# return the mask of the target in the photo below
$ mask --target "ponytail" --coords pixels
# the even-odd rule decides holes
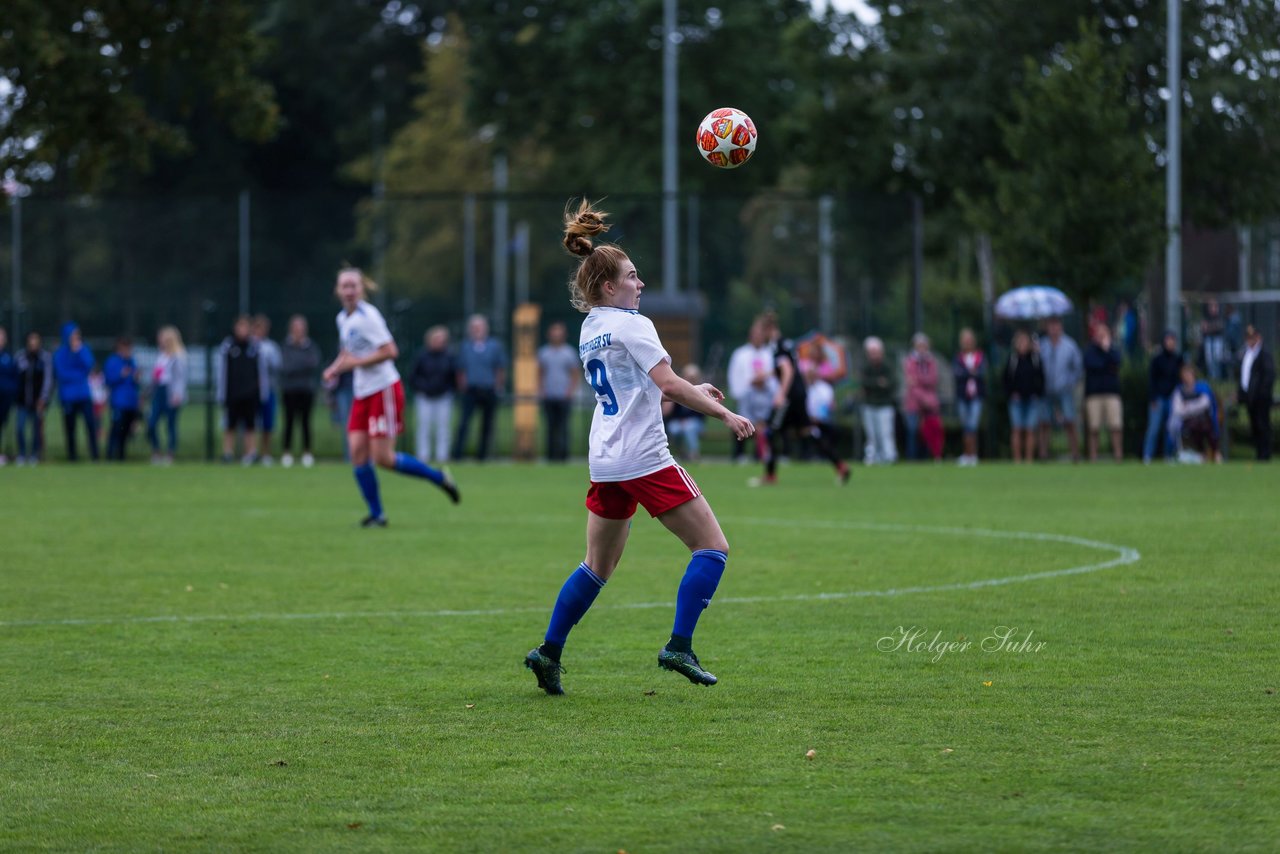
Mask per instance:
[[[619,278],[622,263],[627,260],[626,254],[615,245],[607,243],[595,245],[591,239],[609,230],[611,226],[606,221],[607,213],[595,209],[587,199],[583,198],[576,211],[566,206],[563,243],[568,252],[582,259],[568,282],[572,306],[584,314],[603,302],[603,283]]]

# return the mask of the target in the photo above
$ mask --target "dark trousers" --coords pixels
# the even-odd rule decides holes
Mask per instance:
[[[8,394],[0,394],[0,455],[4,455],[4,435],[10,412],[13,407],[15,397]]]
[[[477,460],[485,460],[489,453],[492,435],[492,429],[497,400],[496,391],[491,388],[469,388],[463,393],[461,415],[452,455],[456,461],[463,458],[470,421],[477,408],[481,411],[481,436],[476,455]]]
[[[25,458],[29,456],[32,460],[39,459],[43,450],[43,413],[36,408],[19,406],[17,414],[16,426],[18,455]],[[31,425],[30,435],[31,445],[27,444],[28,435],[27,424]]]
[[[569,418],[571,410],[571,401],[562,399],[548,399],[542,401],[542,405],[546,432],[546,456],[549,461],[567,461],[569,452]]]
[[[99,456],[96,420],[94,416],[92,400],[87,400],[63,403],[63,419],[67,454],[69,461],[77,461],[78,457],[75,430],[77,416],[82,416],[86,426],[90,456],[93,460],[97,460]]]
[[[1252,438],[1255,445],[1256,460],[1266,461],[1271,459],[1272,436],[1271,423],[1270,419],[1272,403],[1269,399],[1265,401],[1250,401],[1247,405],[1251,429]]]
[[[291,452],[294,422],[296,418],[300,426],[303,452],[310,453],[312,449],[311,418],[314,400],[314,393],[310,391],[283,391],[284,419],[283,448],[284,452]]]
[[[134,423],[138,420],[140,414],[138,409],[113,409],[107,451],[107,459],[121,461],[125,459],[126,446],[132,432]]]

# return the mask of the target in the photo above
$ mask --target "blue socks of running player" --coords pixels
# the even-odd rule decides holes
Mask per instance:
[[[412,455],[401,452],[395,455],[394,468],[397,472],[429,480],[438,485],[442,483],[444,476],[442,472],[427,465]]]
[[[375,519],[382,518],[383,510],[380,500],[378,483],[374,466],[370,462],[360,466],[354,466],[354,475],[362,495],[368,506],[370,518]]]
[[[570,631],[587,612],[606,582],[594,573],[586,564],[582,562],[566,580],[558,596],[541,649],[543,653],[558,661],[561,650]]]
[[[668,649],[679,652],[691,652],[691,640],[698,620],[702,612],[709,604],[718,586],[727,562],[727,553],[718,550],[704,549],[694,551],[678,590],[676,604],[676,611],[671,640],[667,645]]]

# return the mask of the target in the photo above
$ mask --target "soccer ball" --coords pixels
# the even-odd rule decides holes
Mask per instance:
[[[758,135],[756,127],[750,118],[743,112],[735,108],[721,108],[711,111],[699,124],[696,141],[699,152],[706,161],[719,168],[732,169],[746,162],[756,149]]]

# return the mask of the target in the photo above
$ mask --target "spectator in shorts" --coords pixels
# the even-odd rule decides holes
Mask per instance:
[[[459,385],[463,396],[461,416],[454,443],[453,454],[454,459],[463,459],[467,436],[473,414],[479,409],[481,417],[481,432],[475,458],[480,462],[488,458],[492,439],[492,431],[499,395],[505,387],[507,359],[503,344],[489,335],[489,322],[483,315],[473,315],[468,322],[468,340],[458,349]]]
[[[1105,429],[1109,432],[1112,453],[1116,462],[1122,461],[1123,455],[1121,437],[1123,421],[1120,381],[1121,353],[1113,346],[1110,330],[1104,325],[1095,326],[1094,339],[1083,355],[1085,378],[1085,401],[1088,426],[1088,452],[1090,461],[1097,461],[1100,430]]]
[[[123,461],[126,456],[127,443],[140,416],[140,390],[137,375],[137,365],[132,353],[132,342],[127,336],[117,339],[114,353],[105,361],[103,375],[109,391],[111,415],[107,454],[107,460]]]
[[[569,426],[573,394],[582,376],[582,364],[575,348],[566,343],[567,333],[564,323],[554,322],[547,329],[547,342],[536,352],[539,371],[539,392],[546,434],[546,453],[548,461],[567,462],[569,451]]]
[[[1272,355],[1264,346],[1262,336],[1251,323],[1245,330],[1245,349],[1240,365],[1238,380],[1237,402],[1247,408],[1257,461],[1268,461],[1271,457],[1271,410],[1273,403],[1273,391],[1276,375],[1275,366]]]
[[[978,433],[985,394],[985,362],[983,352],[977,348],[976,337],[971,329],[961,329],[958,340],[959,350],[953,361],[953,372],[955,387],[956,408],[962,431],[963,450],[958,462],[960,466],[976,466],[978,462]]]
[[[178,438],[177,425],[179,412],[186,399],[188,368],[187,356],[180,333],[176,327],[169,325],[161,328],[157,334],[158,356],[152,371],[152,391],[151,410],[148,418],[147,431],[152,451],[151,463],[161,465],[171,464],[177,447]],[[167,427],[167,452],[162,452],[159,434],[159,426],[162,419]]]
[[[292,452],[295,422],[300,427],[302,452],[301,461],[303,467],[310,468],[314,463],[311,422],[319,369],[322,361],[321,349],[309,336],[308,322],[304,316],[296,314],[290,318],[287,336],[281,348],[280,386],[284,412],[284,427],[281,465],[291,467],[295,461]]]
[[[662,407],[666,431],[672,445],[680,447],[680,456],[690,462],[700,462],[700,438],[704,428],[706,416],[702,413],[670,400],[663,400]],[[681,372],[681,376],[691,384],[698,387],[703,381],[701,371],[697,364],[687,364]]]
[[[1169,434],[1202,457],[1211,454],[1215,462],[1223,462],[1219,447],[1218,407],[1216,398],[1208,383],[1198,380],[1194,366],[1184,363],[1180,370],[1180,383],[1172,394],[1168,430]]]
[[[903,408],[907,426],[907,458],[913,460],[917,458],[917,435],[923,439],[931,456],[936,460],[942,457],[942,430],[938,392],[939,371],[936,358],[932,354],[928,337],[923,332],[917,332],[912,339],[912,350],[904,361],[903,370],[905,388]]]
[[[1163,337],[1161,350],[1151,359],[1149,366],[1149,417],[1143,445],[1143,463],[1149,465],[1157,449],[1158,441],[1162,446],[1166,460],[1172,461],[1174,454],[1173,440],[1167,429],[1171,408],[1172,395],[1179,384],[1182,358],[1178,350],[1178,341],[1175,332],[1167,331]]]
[[[261,358],[257,343],[251,336],[251,319],[246,315],[237,318],[233,326],[233,334],[223,341],[219,349],[217,401],[225,407],[225,418],[222,459],[225,464],[234,460],[236,433],[243,435],[242,463],[249,466],[257,460],[256,424],[261,406],[266,400],[268,385],[265,361]]]
[[[1026,331],[1018,330],[1013,336],[1011,353],[1005,368],[1003,380],[1008,403],[1011,432],[1011,448],[1014,463],[1031,462],[1035,456],[1036,436],[1045,384],[1045,376],[1040,355],[1033,349],[1031,337]]]
[[[93,460],[99,459],[97,427],[95,417],[93,395],[90,388],[90,376],[94,370],[94,361],[91,351],[83,342],[79,327],[71,321],[62,327],[62,344],[54,354],[52,360],[63,416],[68,461],[78,461],[76,441],[76,420],[82,419],[86,427],[90,456]]]
[[[732,454],[734,462],[745,462],[744,452],[747,442],[754,441],[755,459],[760,460],[765,457],[766,428],[777,387],[777,379],[773,369],[773,351],[768,338],[766,322],[763,318],[755,318],[749,330],[747,342],[736,349],[730,359],[727,376],[730,395],[736,402],[738,412],[755,424],[754,439],[742,440],[735,438]]]
[[[41,336],[35,331],[27,333],[26,349],[18,355],[19,385],[17,400],[17,465],[37,465],[43,450],[43,423],[52,392],[54,374],[51,355],[43,350]],[[27,444],[27,424],[31,424],[31,445]]]
[[[884,344],[878,337],[868,336],[863,345],[865,358],[861,373],[862,398],[861,417],[866,438],[864,457],[865,465],[893,464],[897,458],[895,431],[895,405],[896,383],[892,372],[885,358]]]
[[[259,460],[261,464],[268,467],[274,464],[272,453],[272,437],[276,417],[277,397],[276,389],[279,387],[282,362],[281,348],[270,338],[270,321],[265,314],[259,314],[252,319],[252,334],[258,347],[259,357],[263,363],[266,382],[265,392],[258,413],[260,432]]]
[[[8,458],[5,453],[4,442],[5,430],[11,410],[16,402],[19,388],[19,371],[17,359],[8,349],[8,333],[4,327],[0,327],[0,467],[8,464]]]
[[[1076,419],[1075,392],[1083,374],[1082,354],[1075,340],[1064,333],[1061,318],[1047,319],[1045,334],[1039,341],[1039,350],[1045,376],[1045,390],[1040,421],[1040,459],[1048,459],[1052,430],[1056,422],[1061,424],[1067,436],[1072,462],[1078,462],[1080,457]]]
[[[457,385],[457,360],[449,348],[449,332],[444,325],[435,325],[424,334],[425,349],[418,354],[411,371],[410,384],[414,391],[416,423],[415,444],[416,456],[423,462],[447,463],[449,459],[449,445],[453,400]]]

